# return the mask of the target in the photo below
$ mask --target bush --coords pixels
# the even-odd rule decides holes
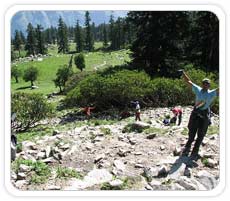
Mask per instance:
[[[85,59],[83,54],[81,52],[80,54],[74,57],[74,60],[76,67],[82,71],[85,67]]]
[[[66,103],[73,106],[76,105],[80,106],[84,106],[92,103],[96,105],[98,109],[101,108],[108,108],[112,106],[119,107],[125,107],[130,101],[138,98],[140,100],[144,98],[145,94],[149,92],[151,84],[149,76],[143,72],[139,73],[135,71],[122,70],[124,71],[117,72],[111,75],[103,76],[98,74],[94,74],[87,77],[83,80],[79,82],[78,86],[76,87],[68,93],[66,99]]]
[[[36,79],[37,81],[38,73],[38,69],[32,66],[30,67],[29,68],[25,70],[23,78],[25,81],[26,82],[30,81],[31,83],[31,88],[34,84],[33,83]]]
[[[62,92],[69,77],[71,76],[72,72],[72,68],[71,68],[67,66],[63,66],[65,67],[60,67],[57,71],[56,75],[56,79],[53,80],[55,84],[56,87],[59,87],[60,91],[61,92]]]
[[[92,75],[92,72],[86,71],[85,72],[75,73],[70,76],[66,83],[65,90],[64,88],[65,92],[68,92],[73,89],[77,86],[79,82],[86,78],[87,76]]]
[[[22,74],[20,69],[16,66],[13,66],[11,70],[11,76],[15,78],[16,83],[18,83],[18,79],[21,75]]]
[[[17,173],[18,173],[20,165],[23,164],[29,166],[31,169],[29,177],[28,175],[30,183],[38,184],[45,183],[48,179],[51,174],[51,170],[48,165],[41,161],[38,161],[34,162],[31,160],[26,160],[19,158],[18,159],[14,161],[12,165],[12,169]]]
[[[52,107],[51,105],[47,103],[46,99],[40,94],[34,93],[30,94],[24,93],[14,93],[12,96],[11,107],[11,111],[12,113],[16,113],[16,120],[15,125],[16,123],[16,129],[21,130],[26,130],[34,125],[41,120],[48,117],[52,114]]]
[[[195,97],[189,86],[181,79],[157,78],[152,79],[146,74],[147,73],[127,70],[122,70],[118,71],[113,71],[110,73],[104,73],[102,72],[93,74],[78,82],[76,87],[68,92],[65,101],[66,105],[71,106],[85,106],[90,104],[94,104],[98,110],[112,108],[112,107],[121,108],[129,107],[132,100],[139,100],[142,107],[146,106],[157,107],[171,107],[177,105],[187,105],[194,104]],[[205,76],[205,72],[198,70],[191,70],[187,72],[193,82],[199,85],[202,80]],[[217,84],[213,82],[212,88],[216,88]],[[206,76],[212,80],[213,74]],[[218,107],[215,102],[216,111]]]

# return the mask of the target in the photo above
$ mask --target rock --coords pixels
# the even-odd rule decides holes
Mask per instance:
[[[219,181],[215,178],[215,176],[205,170],[201,170],[203,171],[199,171],[197,174],[198,181],[202,184],[209,190],[210,190],[214,189],[217,185]]]
[[[110,174],[108,170],[104,169],[95,169],[91,171],[85,176],[84,181],[85,181],[92,186],[93,185],[111,181],[113,178],[112,174],[111,173]]]
[[[42,162],[47,163],[45,164],[50,163],[56,162],[55,161],[53,157],[52,157],[48,157],[50,158],[43,159]]]
[[[174,183],[172,186],[172,190],[185,190],[185,188],[177,183]]]
[[[152,187],[161,186],[161,182],[156,180],[152,180],[150,184]]]
[[[137,163],[136,165],[135,163],[135,168],[144,168],[144,165],[139,163]]]
[[[204,146],[208,143],[209,139],[206,137],[205,136],[202,142],[203,147]]]
[[[20,172],[29,172],[31,169],[31,167],[23,164],[20,164],[19,169]]]
[[[183,187],[187,190],[197,190],[197,186],[190,181],[190,179],[186,178],[188,177],[182,176],[177,182],[179,185]]]
[[[63,145],[62,146],[61,144],[60,149],[65,150],[69,149],[70,148],[70,144],[68,143]]]
[[[75,145],[73,146],[72,146],[68,152],[68,155],[71,155],[77,152],[78,151],[78,147],[79,146]]]
[[[25,180],[26,178],[26,174],[22,172],[19,172],[17,175],[17,180]]]
[[[165,146],[163,145],[161,145],[160,148],[161,151],[165,150]]]
[[[105,158],[105,154],[99,154],[101,155],[97,155],[95,158],[94,163],[96,163]]]
[[[86,150],[91,151],[94,146],[92,143],[87,143],[85,146]]]
[[[45,159],[46,157],[46,153],[44,152],[39,152],[36,157],[37,160]]]
[[[144,169],[142,175],[142,176],[146,178],[148,182],[152,181],[153,176],[154,177],[157,177],[158,175],[158,169],[153,167],[147,168],[149,167],[144,167]]]
[[[147,137],[145,138],[150,139],[154,139],[157,135],[158,134],[155,133],[147,135]]]
[[[135,145],[137,142],[138,141],[134,138],[128,138],[129,142],[131,145]]]
[[[168,173],[167,168],[167,167],[163,165],[160,169],[159,168],[158,175],[156,176],[161,177],[166,177]]]
[[[25,180],[19,180],[15,182],[15,186],[20,189],[24,186],[28,185],[28,182]]]
[[[17,174],[15,172],[11,172],[11,178],[12,180],[16,180],[17,178]]]
[[[45,150],[45,153],[47,158],[52,156],[52,151],[51,146],[47,146]]]
[[[148,190],[153,190],[152,186],[148,184],[148,185],[145,186],[145,189]]]
[[[126,141],[126,137],[123,135],[119,135],[118,138],[119,141]]]
[[[46,187],[46,190],[60,190],[61,188],[61,186],[51,185],[50,185]]]
[[[123,181],[119,179],[115,179],[117,180],[110,181],[109,183],[111,187],[119,187],[123,185]]]
[[[144,154],[141,152],[134,152],[133,154],[137,156]]]
[[[131,153],[129,152],[131,151],[120,148],[117,154],[121,157],[124,157],[128,155],[128,153]]]
[[[175,156],[179,156],[181,153],[181,148],[177,147],[176,146],[173,152],[174,157]]]
[[[96,142],[100,142],[104,140],[106,138],[102,136],[96,136],[93,140],[92,142],[95,143]]]
[[[216,135],[213,135],[208,139],[213,140],[217,140],[218,139],[218,135],[214,134]]]
[[[25,150],[31,149],[32,150],[36,150],[37,148],[36,149],[36,144],[32,142],[28,141],[24,141],[23,143],[22,141],[22,149]]]
[[[206,166],[212,168],[214,168],[217,164],[218,163],[214,160],[210,158],[209,159],[208,157]]]
[[[116,170],[124,171],[125,170],[125,166],[123,162],[119,160],[115,160],[114,162],[114,166],[118,169]]]

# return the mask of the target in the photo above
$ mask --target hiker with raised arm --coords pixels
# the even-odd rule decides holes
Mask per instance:
[[[182,155],[187,156],[188,156],[191,148],[191,146],[195,138],[195,137],[197,133],[197,137],[193,148],[191,153],[190,158],[195,161],[199,159],[199,154],[198,156],[199,149],[204,137],[206,134],[209,124],[210,120],[209,119],[210,106],[212,102],[213,102],[215,97],[219,95],[219,91],[218,87],[217,89],[210,90],[210,86],[211,82],[208,78],[204,78],[202,81],[202,87],[199,86],[193,83],[187,74],[183,71],[182,72],[182,76],[186,83],[190,86],[192,90],[195,95],[195,104],[189,120],[188,127],[189,131],[188,136],[188,140],[183,150]]]

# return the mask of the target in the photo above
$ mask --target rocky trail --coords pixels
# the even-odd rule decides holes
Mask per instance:
[[[162,123],[162,117],[169,112],[169,108],[157,108],[146,110],[142,112],[142,122],[135,122],[133,117],[119,121],[110,125],[99,125],[95,126],[83,125],[70,130],[60,131],[55,129],[52,136],[44,136],[33,141],[23,141],[21,152],[17,153],[17,159],[28,160],[35,162],[41,161],[46,164],[50,171],[46,181],[41,183],[31,182],[31,178],[36,172],[32,164],[18,164],[17,169],[12,168],[11,179],[14,186],[21,190],[209,190],[215,188],[218,183],[219,179],[219,117],[216,115],[212,117],[212,124],[202,144],[200,151],[201,159],[195,162],[191,161],[189,157],[180,156],[181,149],[185,145],[187,138],[187,123],[192,107],[185,107],[181,126],[164,126]],[[56,124],[60,123],[56,120]]]

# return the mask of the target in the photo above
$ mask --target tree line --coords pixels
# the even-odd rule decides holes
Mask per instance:
[[[16,30],[14,38],[12,40],[14,50],[18,51],[20,57],[20,51],[24,48],[28,55],[43,54],[47,53],[48,44],[57,44],[59,53],[71,53],[69,50],[69,43],[73,41],[76,45],[76,52],[89,51],[94,51],[94,45],[95,41],[102,41],[104,50],[118,50],[122,48],[130,48],[132,60],[131,66],[136,69],[142,69],[152,76],[173,76],[175,70],[185,66],[195,66],[207,72],[212,71],[219,72],[219,21],[215,14],[207,11],[130,11],[126,17],[114,19],[112,14],[108,24],[104,23],[97,26],[91,21],[90,14],[87,10],[85,16],[85,22],[82,27],[77,19],[75,27],[68,27],[61,17],[58,19],[58,27],[51,27],[44,30],[42,26],[38,25],[34,28],[30,22],[28,25],[26,38],[21,31]]]
[[[56,27],[51,26],[50,28],[44,29],[40,24],[35,27],[30,23],[28,24],[27,29],[27,37],[20,31],[16,30],[15,33],[13,40],[12,38],[13,49],[18,52],[19,57],[21,57],[20,50],[26,50],[26,55],[46,54],[47,52],[48,44],[58,44],[58,53],[69,53],[69,43],[72,42],[76,43],[76,52],[89,51],[94,51],[94,41],[103,41],[103,48],[113,50],[124,48],[126,45],[131,43],[131,39],[134,34],[130,34],[132,33],[129,22],[124,18],[118,18],[115,22],[113,14],[110,17],[110,22],[101,24],[96,27],[94,22],[91,22],[90,13],[86,10],[85,17],[85,22],[83,26],[80,25],[79,20],[76,21],[76,25],[73,27],[68,27],[61,16],[58,21],[58,26]]]

